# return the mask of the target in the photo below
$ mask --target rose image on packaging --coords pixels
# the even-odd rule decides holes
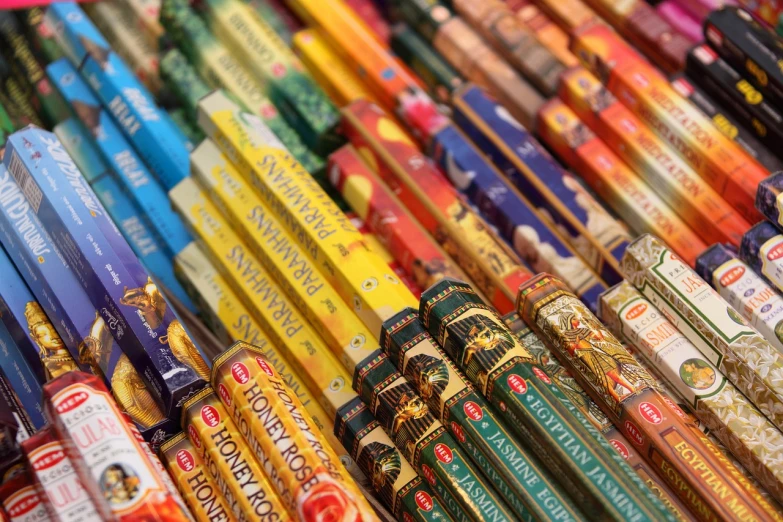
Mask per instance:
[[[45,427],[29,438],[22,442],[21,446],[29,464],[29,472],[37,483],[47,509],[52,519],[61,522],[99,522],[101,518],[89,495],[81,483],[63,445],[50,427]]]
[[[374,513],[324,437],[320,434],[298,399],[287,387],[280,376],[256,348],[239,341],[215,360],[213,383],[226,407],[240,422],[244,437],[269,476],[275,478],[274,484],[280,497],[292,513],[296,513],[301,520],[310,520],[317,514],[336,520],[357,521],[375,520]]]
[[[179,499],[171,495],[157,469],[130,428],[125,417],[106,388],[97,377],[74,370],[50,382],[44,388],[47,416],[51,420],[53,431],[61,441],[82,485],[86,489],[102,518],[124,521],[149,519],[172,522],[190,518],[179,504]]]
[[[249,447],[227,410],[211,387],[207,387],[186,401],[182,410],[182,429],[188,435],[193,446],[201,452],[201,457],[210,467],[215,466],[219,475],[235,500],[235,515],[240,520],[255,520],[266,522],[294,520],[272,483],[276,475],[266,476],[258,460],[253,456]],[[296,447],[296,441],[288,439],[292,449]]]
[[[236,522],[237,520],[215,481],[204,468],[204,463],[185,433],[181,432],[164,443],[159,450],[162,459],[197,522]]]

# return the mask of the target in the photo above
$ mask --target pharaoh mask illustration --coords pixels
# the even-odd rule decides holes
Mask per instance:
[[[103,492],[105,500],[110,504],[123,504],[135,498],[139,491],[140,480],[136,474],[125,466],[118,464],[112,464],[107,467],[101,475],[100,486]]]
[[[406,456],[412,456],[415,445],[425,434],[431,425],[435,422],[435,418],[431,413],[425,402],[416,393],[409,384],[402,384],[382,392],[379,397],[380,406],[376,413],[378,420],[389,432],[397,447],[403,450]]]
[[[69,371],[78,369],[76,364],[47,316],[38,302],[31,301],[26,304],[24,314],[30,336],[38,347],[40,360],[43,364],[46,380],[50,380]]]
[[[99,313],[96,312],[94,321],[90,327],[89,335],[85,337],[79,347],[79,357],[81,363],[90,365],[92,372],[96,375],[100,376],[105,379],[105,369],[108,368],[110,355],[112,351],[114,340],[109,327]]]
[[[410,390],[402,395],[397,403],[392,425],[392,432],[397,433],[404,424],[410,420],[414,420],[424,418],[429,412],[428,407],[420,397]]]
[[[147,282],[144,286],[130,289],[126,287],[124,289],[124,294],[120,301],[122,305],[138,308],[151,329],[157,329],[162,323],[167,307],[167,303],[158,289],[156,285],[149,276]]]
[[[139,375],[127,357],[123,353],[118,360],[111,379],[111,390],[118,404],[132,419],[138,425],[144,428],[148,428],[164,420],[162,413]]]
[[[382,443],[374,442],[369,445],[362,454],[362,460],[367,459],[371,462],[372,471],[371,478],[374,491],[381,493],[384,489],[389,489],[395,482],[401,471],[401,463],[400,456],[396,449]]]
[[[167,342],[172,352],[178,361],[193,369],[202,379],[209,380],[210,368],[204,360],[200,352],[182,325],[179,320],[173,320],[169,325],[167,332],[167,336],[160,338],[161,343]]]
[[[597,322],[586,309],[580,309],[581,305],[573,304],[570,308],[562,311],[557,325],[558,333],[569,355],[583,364],[592,375],[591,381],[597,384],[602,392],[608,393],[617,404],[625,397],[634,394],[637,390],[637,386],[651,381],[649,374],[637,364],[632,355]]]
[[[478,381],[479,386],[483,389],[486,385],[489,373],[515,345],[513,335],[501,324],[483,315],[472,315],[449,326],[449,343],[456,339],[463,344],[463,349],[453,351],[462,354],[461,361],[461,366],[470,378]]]
[[[438,397],[445,389],[449,381],[449,373],[445,361],[424,354],[420,354],[412,358],[405,368],[405,375],[409,380],[417,389],[422,399],[429,404],[430,399],[434,397]]]

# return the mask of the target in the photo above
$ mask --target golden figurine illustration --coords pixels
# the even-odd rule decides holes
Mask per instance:
[[[359,465],[364,469],[370,468],[371,472],[370,476],[373,488],[381,497],[391,501],[393,493],[391,488],[397,479],[401,471],[401,462],[399,453],[393,447],[377,442],[373,442],[368,445],[360,456],[360,460]]]
[[[164,417],[138,373],[127,357],[123,353],[117,361],[111,381],[111,390],[118,404],[132,419],[138,425],[145,428],[150,427],[164,420]]]
[[[378,421],[388,430],[391,437],[406,456],[410,457],[416,444],[424,435],[436,419],[431,413],[427,405],[415,391],[407,384],[402,384],[381,392],[378,399],[381,404],[376,413]]]
[[[449,373],[445,361],[423,354],[421,354],[413,357],[406,367],[404,375],[415,385],[422,399],[427,403],[434,396],[439,396],[445,389],[449,381]]]
[[[628,394],[634,394],[637,389],[634,383],[640,381],[646,381],[650,378],[646,371],[639,366],[634,359],[620,343],[613,338],[604,336],[602,325],[587,315],[581,314],[577,311],[564,311],[559,321],[559,329],[566,349],[571,356],[577,358],[588,367],[598,381],[599,385],[609,393],[618,404],[622,398],[615,387],[619,386],[625,389]]]
[[[121,305],[130,306],[139,309],[152,330],[158,328],[162,323],[167,307],[167,303],[158,289],[156,284],[149,278],[144,286],[130,289],[126,286],[123,292],[123,296],[120,300]]]
[[[163,343],[168,342],[170,348],[177,360],[191,368],[203,379],[209,381],[210,368],[204,360],[200,352],[182,325],[179,320],[173,320],[170,324],[167,330],[167,336],[159,339]]]
[[[79,356],[81,364],[88,364],[95,375],[99,376],[105,380],[105,371],[109,363],[109,359],[113,346],[114,340],[109,327],[100,314],[96,312],[94,321],[90,327],[89,335],[85,337],[79,347]]]
[[[43,365],[47,381],[57,377],[69,371],[78,369],[76,363],[38,302],[31,301],[26,304],[24,313],[30,336],[38,347],[40,359]]]
[[[406,391],[400,398],[396,406],[394,418],[391,428],[392,432],[396,434],[405,423],[412,419],[419,419],[425,417],[429,412],[428,407],[421,398],[412,391]]]
[[[511,333],[503,326],[482,315],[472,315],[449,326],[450,334],[448,343],[455,337],[462,348],[454,351],[462,354],[461,366],[467,375],[483,389],[486,384],[489,373],[515,344]]]

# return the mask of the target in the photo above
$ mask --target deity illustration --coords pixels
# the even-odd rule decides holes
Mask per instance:
[[[391,501],[393,493],[391,489],[401,471],[401,462],[399,453],[393,447],[377,442],[373,442],[361,453],[359,465],[362,469],[371,468],[371,479],[374,490],[384,498]]]
[[[123,354],[119,358],[115,366],[111,381],[112,392],[118,404],[141,427],[148,428],[163,420],[163,416],[155,401],[136,370],[131,363],[127,356]]]
[[[708,389],[716,382],[716,373],[713,367],[705,361],[700,359],[687,359],[681,366],[679,372],[681,378],[689,387],[700,390]]]
[[[564,340],[566,349],[571,356],[579,359],[593,374],[599,385],[609,393],[618,404],[622,399],[616,388],[619,387],[627,391],[623,395],[636,393],[635,381],[650,379],[647,372],[637,365],[634,359],[621,344],[612,338],[604,337],[602,326],[595,319],[575,311],[563,313],[559,323],[560,333]]]
[[[120,301],[122,305],[135,307],[139,309],[152,330],[158,328],[161,324],[167,308],[165,300],[159,291],[156,284],[148,277],[147,283],[141,287],[130,289],[126,286],[123,292],[124,294]]]
[[[24,313],[30,336],[38,347],[40,360],[43,364],[46,380],[50,380],[69,371],[77,369],[76,364],[59,336],[38,302],[31,301],[26,304]]]
[[[587,101],[592,111],[597,113],[600,112],[611,105],[616,101],[613,95],[600,83],[592,83],[592,89],[591,86],[591,82],[587,79],[582,78],[578,79],[578,83],[585,93]]]
[[[126,466],[119,464],[111,464],[102,472],[100,480],[100,486],[106,500],[110,505],[117,504],[122,504],[131,500],[138,494],[139,490],[140,480],[136,474]]]
[[[420,354],[413,357],[406,367],[405,374],[409,381],[414,384],[423,400],[429,404],[430,398],[439,396],[445,389],[449,381],[449,373],[446,364],[443,360],[423,354]]]
[[[455,337],[462,345],[462,349],[454,350],[447,350],[448,353],[462,353],[461,362],[461,367],[472,381],[477,382],[481,389],[485,388],[489,373],[503,358],[507,352],[515,346],[514,339],[507,329],[483,315],[472,315],[449,326],[450,333],[448,342],[454,342]]]
[[[96,312],[95,317],[89,331],[89,335],[85,337],[79,347],[79,356],[81,364],[88,364],[95,375],[104,377],[106,368],[108,367],[110,355],[112,351],[114,340],[110,329],[98,312]]]

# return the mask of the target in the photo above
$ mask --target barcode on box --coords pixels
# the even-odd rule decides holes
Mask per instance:
[[[37,214],[43,198],[42,191],[38,188],[29,172],[19,157],[16,151],[13,150],[9,170],[35,213]]]

